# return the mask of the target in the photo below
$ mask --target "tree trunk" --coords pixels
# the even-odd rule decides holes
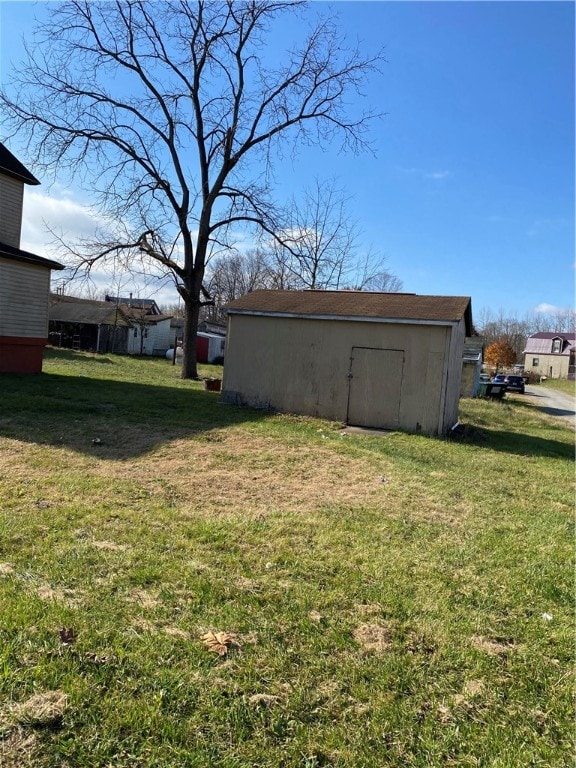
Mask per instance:
[[[197,356],[196,343],[200,308],[200,304],[199,300],[187,300],[185,303],[185,316],[183,340],[183,352],[181,378],[198,380],[197,363]]]

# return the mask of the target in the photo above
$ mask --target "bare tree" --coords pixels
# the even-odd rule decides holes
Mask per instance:
[[[345,192],[337,187],[335,180],[326,182],[317,178],[311,188],[305,191],[300,199],[294,199],[284,216],[284,227],[276,234],[269,257],[271,271],[276,277],[276,287],[291,288],[328,289],[353,288],[357,290],[400,290],[402,283],[384,268],[384,259],[371,249],[362,253],[360,242],[360,231],[357,223],[350,215]]]
[[[517,360],[521,360],[529,336],[537,332],[566,333],[574,333],[576,329],[576,312],[570,308],[565,310],[554,310],[550,313],[541,312],[528,314],[522,320],[515,316],[507,315],[501,310],[496,314],[489,310],[484,310],[480,313],[479,326],[479,333],[483,336],[486,346],[499,341],[506,342],[514,351]]]
[[[35,42],[0,99],[13,130],[24,133],[37,166],[83,176],[87,187],[94,191],[102,212],[114,222],[108,235],[74,250],[86,270],[105,259],[120,259],[128,266],[147,269],[150,262],[173,279],[186,308],[182,377],[197,378],[195,337],[201,305],[212,301],[203,283],[207,261],[213,252],[229,246],[233,228],[251,224],[275,234],[268,171],[279,143],[341,143],[343,149],[362,150],[368,147],[366,135],[373,114],[348,111],[352,93],[358,93],[367,73],[378,68],[382,55],[365,56],[356,48],[349,48],[331,19],[318,22],[301,45],[286,53],[283,63],[265,64],[263,51],[268,28],[281,14],[298,12],[300,4],[281,0],[211,2],[123,0],[100,2],[68,0],[53,7],[49,24],[39,28]]]
[[[271,287],[272,279],[269,263],[266,253],[259,249],[253,249],[244,254],[239,253],[228,256],[221,256],[211,261],[207,271],[207,285],[214,304],[206,309],[209,318],[223,320],[225,316],[224,308],[227,303],[253,290]]]
[[[274,233],[263,248],[212,259],[206,268],[206,283],[214,304],[208,310],[208,317],[224,319],[224,308],[227,303],[250,291],[263,288],[274,289],[347,289],[396,292],[402,289],[402,282],[385,268],[385,260],[370,251],[358,256],[358,229],[345,212],[344,199],[335,187],[318,183],[312,193],[308,192],[300,205],[294,203],[287,217],[291,225]]]

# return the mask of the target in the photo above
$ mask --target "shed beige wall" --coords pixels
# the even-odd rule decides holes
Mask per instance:
[[[23,195],[24,184],[16,179],[0,174],[0,241],[15,248],[19,248],[20,244],[22,217]]]
[[[9,336],[43,338],[47,338],[48,332],[48,314],[49,304],[50,270],[42,267],[11,260],[0,257],[0,336]]]
[[[567,378],[569,371],[569,361],[570,359],[568,355],[533,353],[525,353],[524,373],[532,372],[538,375],[553,378]],[[538,359],[538,365],[532,366],[533,359]],[[549,370],[552,369],[552,374]]]
[[[347,419],[350,359],[354,346],[404,351],[404,362],[399,427],[405,431],[437,434],[445,431],[457,421],[464,329],[462,322],[461,344],[459,328],[456,340],[452,339],[452,328],[444,326],[376,323],[368,322],[265,317],[231,314],[229,320],[222,397],[226,401],[302,414],[306,414],[343,422]],[[448,372],[449,360],[453,362],[450,376]]]
[[[462,358],[466,335],[465,319],[462,319],[457,326],[452,328],[452,332],[448,334],[448,352],[446,378],[446,390],[443,419],[444,431],[448,430],[456,424],[458,420],[459,408],[459,402],[461,390],[462,378]]]

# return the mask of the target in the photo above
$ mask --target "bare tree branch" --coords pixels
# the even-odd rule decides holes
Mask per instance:
[[[49,23],[38,28],[36,39],[27,52],[27,61],[17,68],[0,97],[5,123],[25,138],[37,167],[68,172],[93,192],[101,211],[119,224],[97,242],[71,245],[77,264],[87,269],[109,262],[142,271],[155,264],[161,275],[170,274],[186,306],[183,377],[196,377],[195,341],[200,307],[212,299],[205,283],[206,266],[216,249],[232,250],[234,230],[242,224],[266,232],[278,242],[279,232],[269,182],[256,184],[255,178],[269,178],[275,154],[281,147],[340,140],[343,147],[357,151],[370,149],[368,131],[375,114],[349,109],[350,97],[359,94],[366,75],[378,70],[383,54],[365,55],[356,48],[349,48],[331,19],[322,21],[282,59],[274,50],[274,65],[264,52],[268,31],[285,14],[301,13],[304,4],[282,0],[229,0],[221,3],[181,0],[152,3],[141,0],[67,0],[53,7]],[[286,237],[282,234],[293,257],[303,260],[309,236]],[[323,281],[340,284],[346,273],[336,258]],[[334,248],[325,228],[317,227],[317,252]]]

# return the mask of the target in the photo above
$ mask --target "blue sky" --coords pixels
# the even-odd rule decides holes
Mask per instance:
[[[332,147],[307,149],[277,168],[282,194],[289,197],[317,177],[335,177],[351,196],[351,212],[363,231],[365,241],[387,255],[387,266],[404,282],[404,290],[422,294],[471,295],[476,316],[487,309],[521,317],[542,307],[570,308],[574,303],[574,89],[574,4],[569,2],[511,2],[336,2],[333,7],[349,37],[371,52],[384,45],[387,64],[365,84],[366,105],[386,114],[371,130],[376,157],[338,154]],[[33,191],[28,209],[30,219],[41,208],[43,218],[55,217],[74,234],[89,224],[89,211],[74,208],[79,203],[90,205],[88,192],[55,186]],[[0,6],[1,77],[8,75],[8,62],[20,59],[21,36],[30,34],[34,14],[46,12],[45,4],[1,1]],[[29,223],[22,245],[48,256],[51,236]],[[278,45],[298,32],[285,22]],[[314,2],[311,13],[326,13],[330,6]],[[25,163],[26,159],[13,143],[11,147]]]

